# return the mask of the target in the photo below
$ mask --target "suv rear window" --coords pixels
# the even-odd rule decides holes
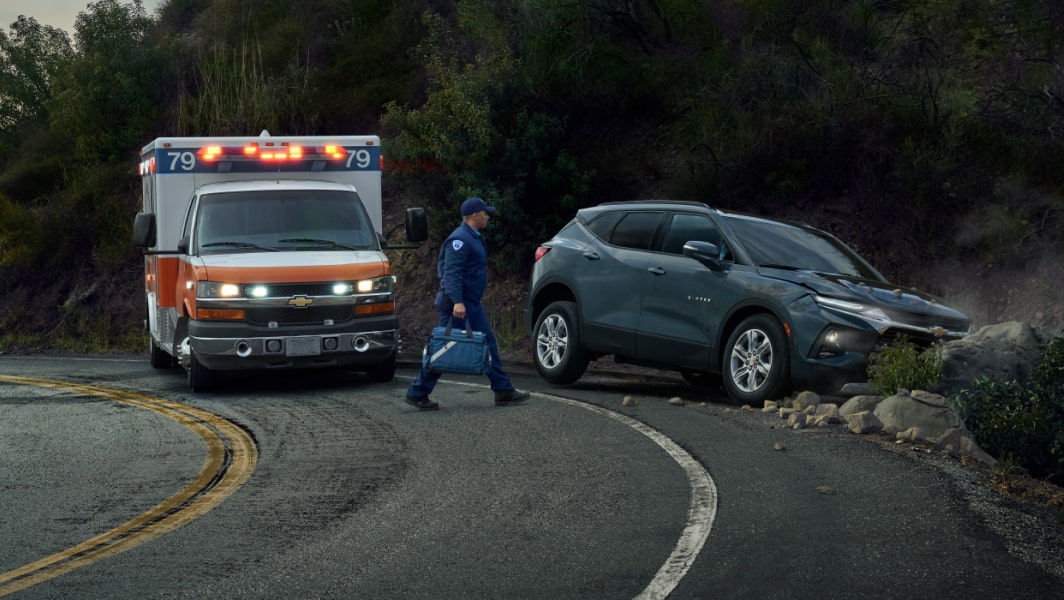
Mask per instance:
[[[661,219],[662,213],[654,212],[636,212],[626,214],[617,225],[608,241],[614,245],[627,248],[646,250],[650,248]]]

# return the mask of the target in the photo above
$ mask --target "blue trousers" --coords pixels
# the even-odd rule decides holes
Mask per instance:
[[[495,336],[492,332],[488,318],[482,305],[478,304],[466,303],[466,319],[452,318],[453,304],[440,293],[435,303],[439,316],[439,326],[446,327],[450,322],[455,329],[466,329],[467,322],[472,330],[484,333],[490,353],[491,363],[486,374],[490,382],[492,391],[505,392],[515,389],[509,377],[503,370]],[[412,397],[429,396],[443,374],[428,370],[423,365],[420,373],[408,388],[406,395]]]

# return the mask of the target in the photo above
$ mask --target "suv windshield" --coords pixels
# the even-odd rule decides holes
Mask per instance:
[[[371,224],[358,196],[352,192],[317,190],[267,190],[218,193],[205,195],[200,200],[197,230],[199,247],[206,252],[222,252],[268,250],[312,250],[335,249],[354,250],[377,249],[377,241]]]
[[[809,271],[876,280],[882,279],[866,262],[838,239],[823,232],[809,228],[804,228],[784,223],[752,219],[736,215],[727,215],[726,218],[757,266]]]

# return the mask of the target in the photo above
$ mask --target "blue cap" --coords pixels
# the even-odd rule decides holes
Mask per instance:
[[[481,198],[475,197],[471,197],[464,201],[461,206],[461,213],[463,217],[471,215],[481,211],[485,211],[489,213],[494,213],[496,209],[492,206],[487,205]]]

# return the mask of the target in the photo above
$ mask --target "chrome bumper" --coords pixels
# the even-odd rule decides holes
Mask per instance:
[[[228,338],[190,337],[188,341],[199,362],[209,369],[228,370],[278,367],[319,366],[342,366],[378,363],[396,351],[398,343],[397,330],[376,331],[305,335]],[[181,348],[180,363],[187,368],[190,359],[189,348]]]

